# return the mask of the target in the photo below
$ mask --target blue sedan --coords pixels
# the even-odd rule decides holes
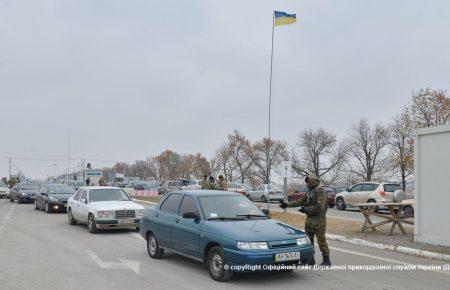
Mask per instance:
[[[230,192],[197,190],[169,193],[156,207],[146,209],[140,223],[140,234],[147,242],[147,249],[150,256],[155,259],[161,259],[166,250],[203,262],[208,270],[211,277],[217,281],[225,281],[231,278],[233,272],[264,269],[268,266],[306,264],[310,261],[314,254],[314,249],[304,232],[281,222],[267,217],[250,201],[245,197],[239,194]]]

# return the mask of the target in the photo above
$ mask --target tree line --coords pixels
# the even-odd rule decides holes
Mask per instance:
[[[181,178],[191,178],[200,179],[204,174],[215,176],[222,174],[228,181],[246,183],[254,186],[274,180],[270,177],[276,173],[282,160],[291,160],[294,177],[301,178],[309,174],[317,175],[324,183],[351,184],[359,181],[394,180],[400,181],[404,189],[413,172],[414,132],[416,128],[429,127],[447,124],[449,120],[450,108],[450,100],[445,90],[426,88],[412,93],[410,102],[386,124],[380,122],[371,123],[366,119],[361,119],[352,123],[347,136],[339,140],[334,133],[323,128],[309,128],[301,131],[295,144],[289,146],[285,141],[266,138],[253,142],[248,139],[243,133],[236,129],[227,136],[225,140],[216,150],[212,157],[208,159],[200,153],[190,154],[181,154],[168,149],[156,156],[149,157],[144,160],[138,160],[131,164],[120,162],[111,167],[103,167],[103,175],[107,177],[110,171],[123,173],[127,176],[136,176],[143,180],[171,180]]]

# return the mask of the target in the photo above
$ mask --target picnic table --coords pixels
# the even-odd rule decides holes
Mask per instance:
[[[397,225],[402,234],[407,234],[402,224],[403,223],[411,225],[414,225],[414,222],[406,219],[409,216],[402,215],[401,212],[405,204],[401,203],[362,203],[354,205],[359,207],[360,211],[364,216],[365,220],[362,227],[361,232],[364,232],[365,230],[372,229],[372,231],[376,231],[376,227],[392,223],[389,234],[389,236],[393,235],[394,230]],[[389,209],[389,214],[383,214],[375,212],[375,208],[376,206]],[[370,216],[377,216],[386,220],[374,223],[373,223]]]

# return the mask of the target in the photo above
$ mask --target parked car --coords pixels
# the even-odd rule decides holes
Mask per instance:
[[[35,184],[20,183],[13,186],[10,192],[10,202],[14,202],[16,199],[19,204],[26,202],[34,202],[36,193],[38,192],[39,186]]]
[[[79,223],[87,224],[90,233],[96,233],[101,229],[126,228],[134,228],[138,229],[140,220],[144,211],[144,207],[132,201],[123,189],[115,187],[95,186],[91,187],[81,187],[73,196],[68,199],[67,208],[68,220],[70,225],[75,225]]]
[[[280,202],[280,203],[284,201],[284,197],[283,190],[279,187],[275,185],[271,185],[269,186],[266,184],[262,184],[253,191],[251,191],[247,192],[247,196],[250,200],[254,201],[258,201],[267,202],[268,198],[271,201],[276,201]]]
[[[247,196],[247,190],[244,184],[231,182],[227,184],[229,185],[228,186],[227,191],[240,193],[241,194],[245,196]]]
[[[219,281],[225,281],[231,278],[234,271],[239,271],[235,266],[309,263],[314,253],[313,247],[303,231],[266,216],[250,201],[240,194],[222,191],[182,191],[167,195],[156,207],[148,208],[145,212],[140,224],[140,234],[147,242],[147,251],[151,258],[161,259],[166,251],[170,251],[204,263],[212,279]]]
[[[203,180],[189,180],[185,185],[181,186],[181,190],[199,189],[201,189],[203,182]]]
[[[332,189],[336,194],[341,192],[349,190],[348,189],[348,187],[344,186],[332,186],[326,185],[326,187],[328,187]]]
[[[328,207],[332,208],[335,204],[335,196],[336,194],[334,190],[330,187],[326,186],[322,186],[322,188],[327,194],[327,199]],[[288,196],[288,202],[289,202],[301,199],[308,190],[306,186],[302,186],[297,190],[293,193]]]
[[[162,195],[166,194],[169,192],[180,190],[182,185],[182,181],[178,180],[167,180],[169,181],[164,181],[160,187],[159,188],[159,194]]]
[[[49,184],[41,187],[38,193],[35,198],[34,207],[35,210],[45,210],[46,214],[55,211],[65,211],[68,198],[75,194],[75,190],[70,186],[66,184]]]
[[[336,194],[336,208],[339,210],[344,210],[348,207],[351,207],[356,204],[363,203],[377,203],[396,202],[400,202],[405,198],[404,193],[401,189],[400,185],[396,183],[388,183],[384,182],[380,183],[376,182],[365,182],[356,184],[347,191],[339,192],[341,193]],[[375,212],[382,208],[375,206]],[[403,192],[403,196],[401,193]]]
[[[8,186],[1,180],[0,181],[0,198],[9,198],[10,196],[10,190]]]

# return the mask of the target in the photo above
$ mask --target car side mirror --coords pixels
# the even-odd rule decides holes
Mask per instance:
[[[197,219],[199,218],[197,214],[194,212],[187,212],[183,213],[183,218],[190,219]]]
[[[269,210],[267,209],[261,209],[262,213],[267,216],[269,215]]]
[[[79,201],[83,204],[87,204],[87,199],[82,199]]]

